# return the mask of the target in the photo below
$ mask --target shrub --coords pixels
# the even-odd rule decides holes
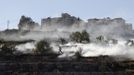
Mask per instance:
[[[68,42],[63,38],[59,38],[58,41],[60,44],[66,44]]]
[[[15,50],[14,51],[12,47],[11,46],[11,45],[4,44],[1,48],[0,55],[12,55],[13,54]]]
[[[38,54],[44,54],[49,52],[53,49],[49,46],[51,45],[46,41],[44,40],[39,41],[36,45],[36,49],[35,52]]]

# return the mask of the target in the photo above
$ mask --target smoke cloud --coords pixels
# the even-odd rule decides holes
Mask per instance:
[[[91,56],[109,55],[110,56],[123,56],[129,58],[134,59],[134,55],[133,46],[130,46],[126,44],[127,40],[134,39],[134,35],[132,27],[132,25],[125,22],[125,20],[121,18],[109,19],[111,18],[97,19],[89,19],[88,22],[86,22],[80,19],[73,16],[66,14],[64,14],[60,17],[43,19],[42,24],[37,26],[35,25],[38,24],[33,22],[33,20],[28,17],[30,21],[26,21],[23,26],[23,22],[20,23],[19,29],[15,30],[6,30],[1,32],[0,34],[0,38],[6,40],[13,40],[17,41],[24,40],[33,40],[38,41],[44,39],[50,40],[52,46],[54,51],[57,52],[59,51],[59,46],[61,45],[55,42],[60,38],[69,39],[70,34],[73,32],[85,30],[89,33],[90,37],[91,43],[85,44],[71,43],[65,44],[65,46],[67,45],[68,47],[61,46],[64,48],[62,48],[63,54],[60,56],[58,57],[67,57],[74,56],[74,53],[80,50],[82,50],[82,56],[86,57]],[[19,50],[23,52],[27,50],[31,50],[35,48],[35,43],[28,43],[24,44],[18,45],[17,44],[16,49]],[[96,37],[99,37],[97,36],[102,36],[106,37],[105,41],[110,41],[110,39],[113,39],[118,40],[118,44],[102,43],[96,42]],[[29,23],[31,24],[27,27],[29,28],[25,28]],[[30,25],[34,23],[31,29]],[[25,21],[26,16],[25,18],[23,18]],[[24,29],[26,30],[23,30]]]
[[[62,52],[63,50],[63,55],[62,55],[58,57],[63,57],[74,56],[76,52],[81,51],[81,55],[84,57],[91,57],[105,55],[116,57],[120,56],[120,57],[128,59],[133,59],[134,61],[134,52],[133,50],[134,46],[128,46],[130,45],[126,44],[126,41],[122,41],[124,40],[120,41],[119,40],[118,44],[112,44],[108,43],[106,44],[98,43],[100,44],[96,43],[84,44],[78,43],[72,44],[70,43],[63,47]]]

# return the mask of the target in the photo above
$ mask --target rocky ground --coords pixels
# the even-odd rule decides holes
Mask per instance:
[[[18,56],[12,55],[13,56],[7,55],[9,56],[1,56],[0,59],[0,75],[84,75],[82,74],[87,75],[133,75],[134,73],[134,61],[130,60],[124,60],[118,61],[114,59],[113,58],[113,57],[106,56],[92,57],[85,58],[81,57],[74,60],[72,59],[59,59],[54,57],[57,55],[48,55],[44,56],[40,55],[16,55]]]

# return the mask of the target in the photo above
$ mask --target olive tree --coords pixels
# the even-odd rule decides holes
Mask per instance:
[[[90,42],[89,35],[86,30],[83,30],[81,34],[82,38],[82,41]]]
[[[71,40],[76,42],[81,43],[82,42],[81,37],[82,39],[82,36],[80,32],[75,32],[70,35]]]
[[[80,43],[85,42],[90,42],[89,35],[86,30],[81,31],[83,32],[75,32],[70,35],[70,37],[72,41]]]

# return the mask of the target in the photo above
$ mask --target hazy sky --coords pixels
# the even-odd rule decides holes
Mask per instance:
[[[25,15],[30,17],[35,21],[40,23],[40,19],[46,17],[50,16],[52,17],[56,16],[60,16],[61,13],[66,12],[77,17],[80,17],[85,20],[89,18],[95,18],[112,17],[110,18],[119,17],[123,17],[129,23],[133,23],[134,25],[134,0],[0,0],[0,30],[5,29],[7,24],[7,20],[10,20],[10,28],[16,28],[18,23],[21,16],[21,15]]]

